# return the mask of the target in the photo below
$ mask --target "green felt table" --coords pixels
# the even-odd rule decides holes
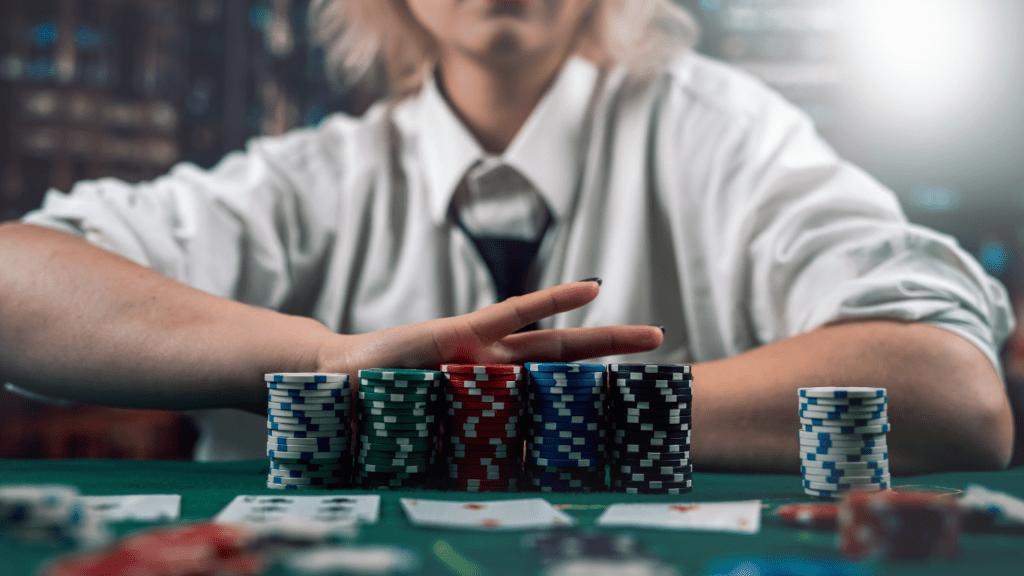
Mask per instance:
[[[703,574],[712,560],[741,557],[769,558],[786,557],[838,558],[834,533],[798,529],[787,526],[774,516],[774,510],[784,504],[813,501],[802,493],[799,475],[695,473],[693,493],[680,496],[631,495],[614,493],[541,495],[576,518],[581,530],[599,533],[630,532],[648,548],[689,576]],[[267,462],[200,463],[168,461],[60,460],[0,460],[0,483],[64,483],[74,485],[87,495],[167,493],[182,494],[181,522],[208,520],[238,494],[282,494],[265,486]],[[467,500],[536,497],[537,493],[487,494],[429,491],[382,491],[380,523],[362,528],[357,543],[390,543],[413,549],[423,557],[423,574],[459,574],[451,566],[452,558],[434,553],[447,545],[480,568],[479,574],[530,574],[536,570],[534,555],[520,544],[525,532],[483,532],[427,529],[412,526],[405,517],[398,500],[403,497]],[[608,504],[623,502],[688,502],[745,500],[760,499],[765,504],[760,534],[750,535],[654,530],[599,529],[594,522]],[[1024,534],[964,534],[956,561],[902,562],[878,562],[864,565],[871,574],[1024,574]],[[1024,498],[1024,467],[1002,472],[938,474],[894,479],[895,487],[959,490],[974,482]],[[30,574],[60,551],[54,547],[18,544],[0,541],[0,574]],[[117,526],[120,533],[132,532],[152,525],[131,523]],[[357,489],[328,493],[361,493]]]

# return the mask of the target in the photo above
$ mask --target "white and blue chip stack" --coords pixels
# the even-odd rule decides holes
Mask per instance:
[[[114,538],[101,514],[90,509],[82,499],[76,487],[63,485],[1,485],[0,490],[0,536],[7,537],[26,543],[55,544],[80,548],[93,548],[108,544]]]
[[[349,378],[347,374],[320,373],[270,373],[265,375],[268,392],[268,455],[270,462],[267,487],[281,489],[320,488],[336,488],[347,481],[351,463],[350,439],[351,399]]]
[[[606,444],[605,407],[605,366],[600,364],[554,363],[527,363],[525,366],[529,374],[527,401],[527,413],[524,473],[527,482],[531,489],[550,492],[567,491],[585,492],[602,490],[605,485]]]
[[[692,491],[692,467],[690,456],[692,413],[692,374],[690,365],[675,364],[657,365],[635,364],[611,364],[609,368],[610,392],[610,417],[609,462],[611,490],[628,493],[680,494]]]
[[[852,387],[815,387],[799,389],[800,447],[804,490],[809,495],[824,498],[834,498],[851,491],[880,491],[890,489],[890,480],[886,435],[889,430],[886,391],[882,388]]]

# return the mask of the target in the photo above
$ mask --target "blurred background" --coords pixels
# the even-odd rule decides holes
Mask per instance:
[[[110,176],[130,181],[152,179],[182,160],[209,167],[252,137],[318,123],[325,115],[339,111],[360,115],[377,95],[362,86],[331,87],[324,78],[322,53],[306,40],[307,0],[3,0],[0,11],[0,221],[13,219],[38,206],[48,187],[67,191],[76,180]],[[1017,0],[676,0],[694,15],[703,29],[698,51],[736,64],[764,80],[810,114],[826,139],[843,155],[895,190],[911,220],[951,234],[1011,291],[1019,321],[1024,324],[1024,3]],[[0,391],[0,457],[188,458],[196,435],[184,418],[173,413],[53,405],[24,398]],[[1024,332],[1018,331],[1005,348],[1004,367],[1015,392],[1024,380]]]

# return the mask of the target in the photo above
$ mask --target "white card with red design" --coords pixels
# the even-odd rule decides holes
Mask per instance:
[[[756,534],[760,530],[762,505],[760,500],[701,503],[655,504],[611,504],[597,520],[597,524],[603,526],[637,527],[726,532],[749,534]]]
[[[556,509],[544,499],[539,498],[465,502],[403,498],[401,503],[411,523],[420,526],[427,526],[491,530],[505,530],[568,527],[575,525],[575,519]]]

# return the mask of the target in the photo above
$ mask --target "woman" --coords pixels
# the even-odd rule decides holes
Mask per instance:
[[[358,119],[335,116],[315,129],[255,142],[208,173],[183,165],[151,184],[81,183],[69,195],[55,193],[25,221],[71,232],[205,292],[199,292],[63,235],[26,225],[6,227],[1,238],[14,248],[1,269],[19,271],[0,280],[4,374],[40,392],[111,403],[181,408],[259,406],[258,373],[275,369],[353,371],[366,366],[432,366],[449,359],[483,362],[606,356],[661,348],[643,359],[696,363],[693,457],[698,466],[795,470],[798,464],[795,388],[808,385],[883,385],[889,389],[889,404],[916,408],[894,412],[891,459],[897,473],[941,467],[1000,467],[1011,451],[1010,413],[994,358],[1010,324],[1005,292],[951,239],[907,223],[891,193],[834,155],[804,116],[754,80],[688,51],[694,28],[669,1],[588,0],[323,0],[312,10],[333,71],[369,72],[381,55],[391,96]],[[259,456],[261,443],[248,454],[224,438],[242,428],[238,418],[205,412],[200,457]],[[606,279],[599,304],[580,308],[597,296],[597,283],[572,281],[597,276]],[[146,372],[148,390],[133,390],[131,373]],[[536,320],[545,331],[507,335]],[[497,299],[552,286],[490,307]],[[71,284],[72,305],[60,300]],[[55,376],[71,371],[74,384]]]

